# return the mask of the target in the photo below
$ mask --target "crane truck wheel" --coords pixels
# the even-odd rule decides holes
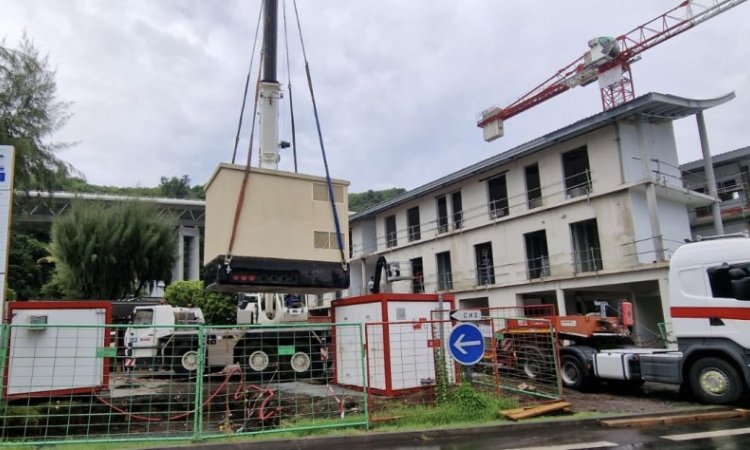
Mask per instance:
[[[563,384],[566,388],[570,388],[578,390],[582,390],[586,385],[588,379],[584,363],[576,356],[570,354],[566,354],[561,356],[560,368],[561,372],[561,377]]]
[[[197,371],[199,364],[199,359],[197,351],[189,347],[178,347],[175,352],[175,357],[173,358],[172,367],[175,372],[179,374],[186,374]]]
[[[294,374],[295,378],[300,378],[309,377],[311,373],[312,364],[312,360],[309,354],[300,350],[292,355],[289,361],[289,365]]]
[[[689,373],[689,380],[691,389],[694,396],[704,403],[715,404],[730,404],[735,403],[740,400],[743,394],[742,380],[734,366],[730,363],[720,358],[706,357],[695,361],[690,368]]]
[[[270,364],[270,360],[269,355],[265,352],[261,350],[256,350],[249,355],[246,362],[249,369],[254,372],[262,372],[266,370]]]

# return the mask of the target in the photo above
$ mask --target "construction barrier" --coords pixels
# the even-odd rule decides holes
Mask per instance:
[[[554,305],[540,305],[538,306],[486,308],[479,309],[480,317],[471,321],[480,329],[484,339],[485,351],[484,357],[477,364],[463,368],[461,374],[464,381],[471,381],[473,385],[487,391],[494,391],[497,395],[516,398],[520,405],[528,405],[550,401],[556,401],[562,399],[562,387],[559,371],[559,345],[553,322],[549,319],[555,314]],[[434,311],[433,317],[447,317],[448,311]]]
[[[560,399],[556,336],[549,320],[539,311],[495,308],[486,310],[473,322],[480,331],[485,350],[476,364],[465,366],[455,363],[448,347],[449,337],[457,322],[448,318],[448,311],[435,312],[431,320],[346,324],[261,325],[210,327],[195,325],[156,326],[148,325],[52,325],[35,312],[21,324],[0,326],[0,360],[2,400],[0,404],[0,445],[34,445],[89,442],[150,441],[194,441],[214,438],[345,427],[367,428],[371,423],[398,419],[402,414],[420,414],[413,406],[432,407],[449,398],[460,385],[497,398],[510,398],[520,406]]]
[[[51,325],[41,323],[1,326],[0,367],[2,374],[2,401],[0,405],[0,445],[77,443],[90,442],[199,440],[208,438],[339,427],[368,427],[367,397],[362,389],[350,389],[333,384],[338,365],[360,369],[358,383],[366,384],[362,329],[359,324],[209,327],[186,325],[166,327],[109,325],[105,326]],[[353,351],[344,351],[335,343],[345,335]]]

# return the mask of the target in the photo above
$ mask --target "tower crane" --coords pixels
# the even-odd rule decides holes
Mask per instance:
[[[496,106],[487,109],[477,116],[477,126],[483,129],[485,141],[489,142],[503,136],[503,122],[508,119],[564,92],[576,86],[585,86],[595,81],[599,82],[603,110],[607,110],[631,100],[635,97],[630,65],[639,60],[642,53],[746,1],[747,0],[712,0],[706,5],[700,5],[692,0],[686,0],[670,10],[616,38],[607,36],[594,38],[588,41],[589,51],[562,68],[549,78],[513,102],[503,108]]]

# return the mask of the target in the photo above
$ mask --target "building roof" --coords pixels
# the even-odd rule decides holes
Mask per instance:
[[[711,159],[714,166],[733,161],[750,157],[750,146],[712,156]],[[685,172],[704,171],[704,160],[702,159],[697,160],[686,163],[680,166],[680,169]]]
[[[454,184],[460,181],[491,170],[509,162],[543,150],[559,143],[566,141],[621,120],[631,117],[644,117],[652,121],[681,119],[732,100],[735,96],[733,92],[721,97],[703,100],[690,99],[659,93],[648,93],[622,105],[586,118],[457,171],[428,183],[391,199],[373,206],[350,217],[350,224],[370,218],[384,211]]]
[[[82,200],[112,202],[122,202],[132,200],[137,200],[149,203],[155,203],[165,206],[169,205],[173,206],[192,207],[205,207],[205,200],[181,199],[158,197],[126,196],[122,195],[91,193],[65,192],[29,191],[19,191],[14,192],[18,195],[34,198],[69,200],[78,199]]]

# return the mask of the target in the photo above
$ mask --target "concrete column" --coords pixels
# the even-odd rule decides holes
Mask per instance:
[[[658,205],[655,187],[655,181],[651,169],[651,160],[650,143],[647,138],[646,122],[643,117],[639,117],[637,123],[637,131],[643,170],[643,177],[646,182],[646,197],[650,220],[651,228],[651,236],[655,256],[654,260],[660,262],[665,260],[662,234],[658,212]]]
[[[172,282],[184,280],[184,240],[183,227],[179,226],[177,229],[176,250],[176,255],[175,262],[172,273]]]
[[[558,287],[555,289],[556,299],[557,305],[558,315],[567,315],[564,290]]]
[[[708,139],[703,112],[701,110],[696,116],[702,152],[704,164],[704,169],[706,176],[706,181],[709,195],[715,200],[712,206],[712,212],[715,234],[719,235],[724,234],[724,230],[720,210],[720,202],[718,195]]]
[[[190,240],[188,250],[188,272],[186,275],[188,280],[198,280],[200,276],[200,231],[198,227],[191,227],[184,230],[187,231],[186,235],[189,235]]]

